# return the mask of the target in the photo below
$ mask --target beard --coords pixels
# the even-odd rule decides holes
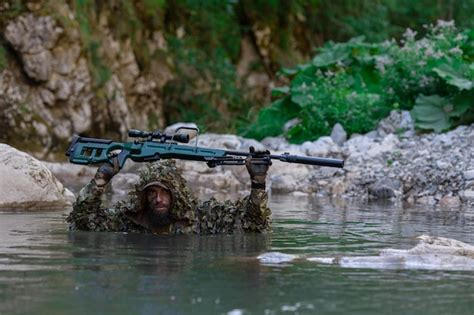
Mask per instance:
[[[154,211],[153,211],[149,209],[145,212],[145,217],[149,223],[151,228],[156,228],[166,226],[172,223],[173,222],[169,213],[169,211],[162,213]]]

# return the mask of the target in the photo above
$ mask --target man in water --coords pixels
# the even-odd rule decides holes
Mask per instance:
[[[111,208],[103,207],[101,199],[108,184],[114,175],[118,173],[118,163],[114,158],[114,166],[107,164],[101,166],[90,183],[81,190],[72,211],[66,219],[70,224],[70,228],[75,230],[132,232],[162,234],[183,234],[187,233],[208,234],[246,232],[264,232],[270,229],[270,210],[267,206],[267,195],[265,191],[265,181],[269,165],[256,163],[250,156],[246,159],[245,164],[251,179],[251,190],[250,195],[235,202],[228,201],[220,202],[213,198],[207,201],[201,202],[189,188],[185,180],[172,161],[164,161],[149,163],[140,171],[140,179],[131,193],[128,201],[120,201]]]

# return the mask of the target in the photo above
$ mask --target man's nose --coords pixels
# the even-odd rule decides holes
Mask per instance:
[[[163,198],[162,194],[158,193],[157,192],[155,199],[157,200],[155,201],[161,202]]]

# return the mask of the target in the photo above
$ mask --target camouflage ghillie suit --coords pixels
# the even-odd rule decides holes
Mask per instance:
[[[70,224],[71,229],[95,231],[108,231],[131,232],[165,234],[169,233],[174,234],[195,233],[202,234],[233,233],[241,231],[252,232],[263,232],[269,230],[271,212],[267,205],[267,196],[264,187],[252,188],[250,195],[235,202],[227,201],[219,202],[213,198],[204,202],[200,202],[189,188],[185,180],[174,164],[169,161],[150,163],[140,171],[140,181],[135,185],[135,190],[129,193],[129,200],[119,202],[111,208],[103,208],[101,198],[106,186],[98,186],[95,178],[82,189],[67,220]],[[137,222],[138,215],[146,208],[146,193],[143,189],[147,184],[158,181],[170,191],[172,196],[172,204],[169,212],[173,223],[160,229],[151,228]]]

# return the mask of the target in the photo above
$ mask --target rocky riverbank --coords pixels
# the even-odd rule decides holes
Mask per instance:
[[[460,127],[444,134],[432,134],[416,135],[408,112],[394,112],[389,117],[381,122],[376,130],[364,135],[356,135],[346,141],[344,130],[339,126],[335,127],[331,137],[323,137],[313,142],[306,142],[299,146],[291,145],[279,138],[268,138],[259,143],[246,139],[230,136],[223,138],[209,135],[200,140],[198,144],[233,149],[245,150],[251,145],[260,148],[267,148],[277,153],[289,152],[297,154],[342,158],[346,161],[344,169],[298,165],[279,162],[275,162],[269,173],[269,186],[274,193],[313,194],[324,196],[360,199],[362,201],[373,199],[385,199],[446,207],[456,207],[474,202],[474,125]],[[196,178],[202,186],[212,181],[210,174],[215,173],[228,181],[221,187],[229,187],[229,182],[239,188],[248,181],[241,171],[234,168],[220,169],[196,169],[195,164],[185,163],[183,167],[190,178]]]
[[[282,138],[267,138],[259,142],[255,140],[242,138],[234,135],[204,134],[191,141],[190,145],[194,145],[197,140],[199,146],[224,149],[246,151],[253,145],[257,150],[268,149],[277,154],[287,152],[294,154],[325,157],[342,158],[346,161],[343,169],[293,164],[275,161],[270,169],[267,186],[272,194],[292,194],[298,196],[311,195],[367,201],[371,199],[386,199],[396,202],[407,202],[413,204],[438,205],[442,207],[456,207],[474,203],[474,125],[460,127],[444,134],[432,134],[416,135],[408,112],[394,112],[389,117],[381,122],[376,130],[364,135],[356,135],[347,140],[343,128],[336,124],[331,136],[298,145],[289,144]],[[249,189],[249,178],[242,166],[221,166],[209,169],[205,163],[178,160],[177,164],[192,187],[201,195],[217,195],[222,197],[245,194]],[[46,166],[64,186],[77,193],[94,175],[95,167],[80,166],[67,163],[53,163],[43,162]],[[113,179],[112,186],[113,199],[126,195],[136,181],[139,164],[128,161],[125,168]],[[19,176],[5,171],[2,182],[9,183],[9,176]],[[11,193],[17,195],[17,199],[25,198],[23,193],[18,189]],[[3,189],[6,196],[9,185],[5,184]],[[166,132],[172,131],[177,126],[170,126]],[[26,161],[23,167],[28,168]]]

